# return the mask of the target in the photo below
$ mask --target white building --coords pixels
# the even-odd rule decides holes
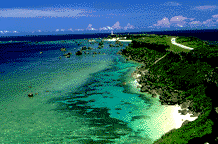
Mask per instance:
[[[113,31],[111,31],[111,35],[113,35]]]

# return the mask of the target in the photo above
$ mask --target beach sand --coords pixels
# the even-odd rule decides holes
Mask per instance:
[[[189,121],[193,121],[197,119],[198,117],[199,116],[193,117],[194,116],[190,117],[192,114],[188,113],[185,115],[181,115],[183,114],[179,113],[179,110],[183,110],[180,105],[176,104],[177,105],[163,105],[159,104],[159,105],[161,108],[162,113],[160,114],[154,114],[153,116],[155,120],[155,121],[150,122],[153,124],[151,125],[160,125],[157,123],[162,123],[162,127],[160,128],[159,129],[165,133],[166,133],[173,129],[177,129],[181,127],[184,121],[188,120]],[[136,73],[132,73],[132,77],[136,80],[134,82],[136,86],[141,87],[141,86],[138,82],[141,75]],[[155,99],[159,100],[159,95],[157,95],[157,97],[153,99]]]
[[[113,38],[111,39],[103,39],[103,41],[115,41],[128,42],[132,42],[132,40],[119,40],[119,38]]]

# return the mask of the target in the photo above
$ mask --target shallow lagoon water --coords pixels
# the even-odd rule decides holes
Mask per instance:
[[[161,106],[157,98],[153,98],[149,95],[139,92],[139,88],[136,88],[135,80],[130,75],[140,64],[129,61],[125,61],[125,57],[115,54],[129,44],[125,42],[123,47],[118,47],[110,48],[109,43],[105,43],[103,49],[86,50],[90,52],[102,52],[94,57],[90,54],[75,57],[74,53],[85,45],[97,48],[97,44],[92,45],[82,40],[76,40],[83,43],[79,47],[75,41],[66,41],[59,44],[56,42],[33,43],[28,45],[34,48],[35,44],[39,49],[41,46],[42,55],[38,51],[26,54],[29,57],[18,57],[12,61],[1,64],[1,71],[5,71],[0,76],[0,89],[1,93],[0,98],[0,108],[1,112],[0,117],[0,122],[1,128],[0,141],[4,143],[32,143],[36,142],[41,143],[87,143],[145,143],[149,144],[165,133],[163,126],[163,121],[156,121],[164,111],[164,106]],[[66,52],[72,52],[74,54],[70,58],[58,58],[64,53],[59,50],[63,46],[67,48]],[[33,93],[34,97],[30,98],[26,95]],[[45,49],[46,45],[50,48]],[[126,82],[125,86],[121,83]]]

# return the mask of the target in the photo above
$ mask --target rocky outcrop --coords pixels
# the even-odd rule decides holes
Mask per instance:
[[[93,50],[93,48],[89,47],[88,46],[88,50]]]
[[[33,97],[33,94],[31,93],[27,95],[29,96],[27,97]]]
[[[83,50],[87,50],[87,48],[88,47],[84,46],[80,49]]]
[[[70,58],[70,55],[68,55],[64,57],[69,58]]]
[[[191,122],[191,121],[186,120],[182,123],[182,127],[183,126]]]
[[[72,54],[72,52],[68,52],[70,53],[64,54],[62,55],[66,57],[66,58],[70,58],[70,57]]]
[[[63,51],[66,51],[66,48],[62,48],[59,50]]]
[[[82,55],[82,51],[78,51],[77,50],[76,55]]]
[[[115,45],[111,44],[110,43],[109,47],[115,47]]]

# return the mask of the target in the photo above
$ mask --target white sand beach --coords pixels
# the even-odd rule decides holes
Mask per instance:
[[[162,113],[157,115],[158,114],[155,114],[153,115],[156,121],[157,122],[153,121],[153,125],[160,125],[156,123],[162,123],[162,127],[160,128],[159,129],[165,133],[173,129],[177,129],[181,127],[183,122],[187,120],[189,121],[193,121],[197,119],[198,117],[199,116],[193,117],[194,116],[190,117],[192,114],[188,113],[185,115],[181,115],[181,113],[179,113],[179,110],[182,110],[181,106],[177,104],[175,105],[160,105]],[[141,75],[139,74],[134,74],[133,72],[132,77],[136,79],[135,80],[134,82],[136,86],[141,86],[138,82]],[[155,99],[159,100],[159,95],[157,95],[157,97],[153,99]]]
[[[103,41],[115,41],[128,42],[132,42],[132,40],[128,40],[117,38],[113,38],[111,39],[103,39]]]

